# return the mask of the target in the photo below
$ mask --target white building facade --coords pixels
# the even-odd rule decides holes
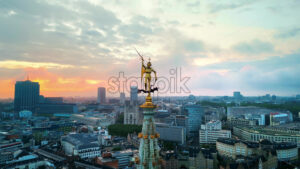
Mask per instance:
[[[206,125],[201,125],[201,129],[199,131],[199,143],[202,144],[212,144],[216,143],[217,139],[220,138],[231,138],[231,131],[229,130],[222,130],[222,125],[221,121],[217,120],[218,121],[211,121],[205,124]]]
[[[70,134],[61,138],[61,144],[66,155],[73,156],[71,155],[78,156],[84,159],[88,158],[92,158],[101,156],[100,143],[99,145],[98,135],[94,134],[82,133],[77,133],[75,134]]]

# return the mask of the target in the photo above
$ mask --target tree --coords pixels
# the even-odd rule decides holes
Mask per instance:
[[[121,149],[121,147],[119,146],[115,146],[117,147],[113,147],[112,151],[120,151]]]
[[[108,126],[108,131],[110,135],[116,136],[127,137],[128,134],[131,133],[137,133],[141,132],[142,128],[142,126],[140,125],[124,124],[115,124]]]

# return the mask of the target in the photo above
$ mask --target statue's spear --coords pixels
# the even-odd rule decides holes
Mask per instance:
[[[141,79],[141,84],[144,84],[142,83],[144,70],[143,63],[144,65],[144,60],[143,56],[139,53],[137,49],[135,47],[135,49],[137,53],[140,57],[140,58],[142,61],[142,66]]]
[[[140,57],[142,61],[143,63],[144,61],[144,59],[142,55],[138,52],[136,48],[135,49],[137,53]]]

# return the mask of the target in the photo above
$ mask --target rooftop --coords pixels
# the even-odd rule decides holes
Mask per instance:
[[[76,146],[80,149],[84,149],[85,148],[98,146],[97,141],[98,143],[98,139],[97,135],[93,134],[83,133],[78,133],[74,134],[70,134],[64,137],[62,137],[62,141],[65,141],[70,143]]]
[[[295,133],[291,133],[286,130],[279,130],[275,127],[271,127],[255,126],[250,126],[252,127],[248,126],[247,127],[241,126],[236,126],[233,128],[238,128],[243,130],[246,131],[253,133],[259,134],[263,134],[277,136],[291,136],[300,137],[300,134]]]
[[[246,147],[253,148],[258,148],[259,146],[259,144],[255,142],[246,141],[233,139],[231,138],[218,138],[217,141],[225,144],[233,145],[237,143],[242,143],[246,145],[248,146]]]

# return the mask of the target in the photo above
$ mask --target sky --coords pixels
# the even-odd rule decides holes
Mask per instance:
[[[136,77],[140,76],[141,61],[135,50],[135,48],[144,56],[146,61],[151,58],[152,66],[157,72],[159,79],[168,79],[181,70],[180,78],[189,78],[184,84],[189,90],[173,93],[167,90],[160,95],[232,95],[232,91],[238,91],[247,96],[270,94],[285,96],[292,96],[300,93],[300,1],[296,0],[190,0],[94,0],[30,0],[26,1],[12,0],[0,0],[0,98],[14,97],[14,85],[16,81],[29,79],[40,83],[40,93],[45,96],[84,97],[97,95],[97,87],[103,86],[110,89],[109,78],[118,76],[120,71],[124,73],[125,78]],[[108,96],[115,96],[119,94],[108,92]]]

